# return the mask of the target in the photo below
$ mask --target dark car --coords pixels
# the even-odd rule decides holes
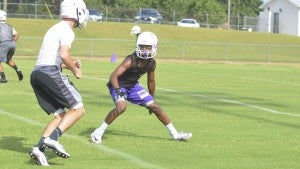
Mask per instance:
[[[102,21],[102,17],[103,19],[102,14],[101,12],[100,14],[100,11],[96,9],[89,9],[89,14],[88,18],[89,16],[89,21]]]
[[[157,9],[149,8],[141,8],[135,17],[135,22],[139,22],[155,24],[159,24],[161,23],[163,18],[162,17],[158,10]]]

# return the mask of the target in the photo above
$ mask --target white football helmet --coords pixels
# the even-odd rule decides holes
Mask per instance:
[[[7,13],[5,11],[1,10],[0,11],[0,21],[3,21],[1,22],[6,21],[7,17]]]
[[[155,57],[158,45],[158,41],[157,37],[154,33],[145,31],[147,32],[143,32],[138,36],[136,44],[136,55],[141,58],[143,59],[147,59]],[[140,47],[143,45],[147,45],[151,46],[151,49],[144,50],[144,49]]]
[[[137,35],[141,33],[141,28],[138,26],[133,26],[130,33],[132,35]]]
[[[76,20],[77,21],[77,25],[74,27],[78,27],[81,29],[86,27],[88,19],[88,10],[86,9],[86,5],[84,1],[82,0],[65,0],[61,3],[60,12],[60,17],[63,18],[72,18]]]

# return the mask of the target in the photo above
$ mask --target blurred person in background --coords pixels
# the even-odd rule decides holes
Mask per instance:
[[[16,43],[19,37],[18,33],[13,27],[6,23],[7,15],[6,11],[0,10],[0,83],[7,83],[7,81],[8,81],[4,72],[3,65],[2,67],[1,63],[4,62],[16,71],[19,81],[23,81],[23,76],[22,71],[18,68],[16,64],[13,60],[12,58],[14,55],[16,48]]]
[[[140,26],[135,25],[135,26],[132,27],[130,33],[131,35],[135,35],[136,36],[136,40],[141,32],[141,30]]]

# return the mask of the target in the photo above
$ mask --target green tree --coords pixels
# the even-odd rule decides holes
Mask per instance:
[[[203,22],[209,23],[222,24],[226,21],[224,19],[226,16],[226,10],[225,10],[223,5],[218,3],[216,0],[207,0],[203,2],[202,7],[203,8],[201,12],[202,14],[205,13],[205,18],[203,15],[199,15],[200,17],[200,21],[203,25]]]
[[[88,8],[93,8],[99,10],[110,18],[128,19],[128,21],[132,21],[138,10],[146,7],[158,9],[163,16],[163,23],[173,23],[183,18],[193,18],[197,20],[202,24],[212,24],[221,25],[227,22],[227,8],[228,0],[85,0]],[[243,16],[258,16],[260,11],[259,7],[263,2],[260,0],[231,0],[231,5],[230,12],[232,25],[243,24]],[[21,14],[34,14],[36,11],[34,4],[36,2],[39,4],[48,4],[53,15],[59,15],[59,7],[61,0],[9,0],[8,3],[27,3],[32,5],[22,5],[8,4],[8,13]],[[43,5],[38,7],[37,11],[38,15],[48,15],[47,6]]]

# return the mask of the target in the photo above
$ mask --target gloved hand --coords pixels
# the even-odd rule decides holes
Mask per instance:
[[[117,97],[118,99],[121,98],[127,99],[126,94],[127,93],[123,92],[120,88],[119,88],[115,89],[115,90],[117,94]]]
[[[150,110],[150,109],[148,110],[149,114],[150,115],[154,112]]]

